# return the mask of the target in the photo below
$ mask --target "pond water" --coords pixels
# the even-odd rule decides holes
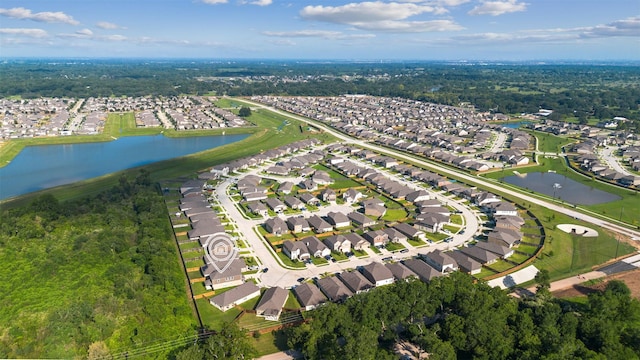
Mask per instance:
[[[520,126],[526,125],[532,123],[529,121],[519,121],[517,122],[505,123],[501,125],[504,127],[516,129],[522,127]]]
[[[204,136],[181,138],[171,138],[161,135],[124,137],[108,142],[61,145],[27,146],[6,166],[0,169],[0,200],[39,190],[84,180],[135,167],[199,152],[245,139],[249,134],[236,135]]]
[[[515,175],[502,178],[504,182],[553,197],[560,199],[568,203],[578,205],[591,205],[614,201],[621,199],[619,196],[588,186],[556,173],[544,172],[534,172],[534,173]]]

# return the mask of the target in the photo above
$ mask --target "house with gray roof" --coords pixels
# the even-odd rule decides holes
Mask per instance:
[[[386,228],[382,229],[383,232],[387,234],[389,242],[398,243],[398,242],[407,240],[407,236],[405,235],[401,232],[392,227],[390,228]]]
[[[506,259],[514,254],[514,249],[501,245],[494,243],[487,242],[479,241],[474,245],[489,251],[497,255],[502,259]]]
[[[320,204],[320,200],[310,193],[303,193],[299,195],[300,200],[305,203],[309,205],[317,206]]]
[[[360,251],[369,246],[369,244],[363,237],[356,233],[346,233],[344,235],[351,244],[351,248],[354,250],[358,250]]]
[[[267,320],[278,321],[280,315],[289,295],[289,291],[279,287],[273,287],[267,289],[263,294],[255,308],[257,317],[263,317]]]
[[[392,284],[394,281],[394,276],[392,272],[384,264],[374,261],[360,268],[361,273],[373,284],[377,287]]]
[[[307,247],[305,243],[301,241],[295,241],[285,240],[282,245],[282,252],[292,260],[305,260],[310,258],[311,256]]]
[[[264,217],[268,216],[268,211],[267,206],[263,203],[257,201],[253,201],[246,204],[248,210],[252,213]]]
[[[509,229],[505,228],[495,228],[487,234],[487,242],[493,243],[511,248],[512,247],[519,244],[522,238],[522,233],[516,230]]]
[[[289,217],[286,221],[288,227],[292,232],[297,233],[310,231],[311,229],[310,225],[309,225],[307,220],[303,217],[297,216],[299,217]]]
[[[310,226],[316,233],[320,233],[329,232],[333,230],[333,226],[324,220],[320,217],[316,215],[311,215],[307,220]]]
[[[235,258],[232,262],[223,272],[218,270],[224,268],[225,264],[219,263],[217,267],[210,263],[207,263],[199,269],[205,279],[205,288],[208,290],[215,290],[228,287],[235,286],[242,284],[244,280],[243,279],[242,270],[247,266],[243,258]]]
[[[351,251],[351,243],[345,236],[341,235],[334,235],[323,238],[323,243],[332,251],[343,253],[347,253]]]
[[[276,192],[287,195],[291,193],[295,185],[294,183],[289,181],[286,181],[281,183]]]
[[[458,265],[459,270],[467,273],[473,275],[480,273],[482,269],[482,265],[477,261],[465,254],[458,250],[455,250],[448,253],[448,255],[454,259]]]
[[[460,249],[461,252],[471,258],[477,261],[483,265],[489,265],[497,261],[499,257],[495,254],[487,250],[474,246],[470,246],[468,247],[464,247]]]
[[[446,272],[458,270],[458,266],[457,262],[446,253],[441,250],[437,249],[433,251],[420,256],[429,264],[442,273]]]
[[[209,299],[209,303],[224,312],[236,306],[254,298],[260,296],[260,288],[252,282],[246,282],[232,289],[217,295]]]
[[[424,236],[424,231],[418,229],[407,223],[398,223],[392,226],[392,228],[393,228],[406,236],[410,239],[417,239]]]
[[[405,280],[410,277],[414,276],[417,277],[416,273],[411,270],[401,263],[397,262],[398,263],[387,263],[386,262],[385,267],[390,270],[396,280]]]
[[[310,236],[299,240],[304,243],[307,247],[311,256],[319,258],[321,257],[330,256],[331,250],[315,236]]]
[[[348,218],[353,222],[354,226],[358,226],[365,227],[372,226],[376,224],[376,221],[372,219],[361,213],[355,211],[348,214],[347,215]]]
[[[344,213],[331,211],[327,213],[326,217],[329,223],[335,227],[337,229],[341,228],[348,227],[352,224],[351,223],[348,217]]]
[[[265,221],[264,226],[265,230],[270,233],[274,235],[282,235],[288,231],[288,229],[287,225],[284,220],[278,217],[273,217],[275,218],[270,218]]]
[[[371,282],[358,271],[352,271],[348,272],[341,272],[338,276],[342,281],[354,294],[358,294],[362,292],[365,292],[374,287],[373,283]]]
[[[266,205],[276,213],[280,213],[286,210],[286,205],[280,200],[276,198],[267,198],[265,201]]]
[[[362,234],[362,237],[369,242],[372,246],[376,246],[376,247],[385,245],[389,242],[388,235],[384,232],[381,230],[372,230]]]
[[[428,282],[435,277],[442,276],[443,274],[425,262],[421,260],[417,259],[409,259],[402,261],[404,265],[415,273],[416,273],[417,277],[424,282]]]
[[[307,311],[312,310],[319,306],[327,301],[327,299],[319,288],[315,285],[311,283],[303,283],[293,288],[293,292],[298,301],[303,308]]]
[[[349,297],[353,295],[353,292],[341,281],[337,277],[333,276],[326,277],[316,280],[316,284],[329,300],[336,302],[340,302],[345,300]]]

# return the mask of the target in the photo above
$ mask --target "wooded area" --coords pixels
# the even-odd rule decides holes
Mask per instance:
[[[418,280],[397,283],[349,298],[344,304],[327,304],[309,314],[311,321],[298,327],[286,329],[289,345],[302,351],[307,359],[397,359],[392,350],[396,342],[403,341],[415,344],[432,359],[637,359],[640,352],[640,301],[630,298],[629,289],[620,281],[611,281],[603,292],[590,294],[585,303],[560,300],[551,297],[548,292],[548,280],[538,279],[541,283],[538,295],[530,299],[517,299],[497,288],[491,288],[483,283],[474,283],[471,276],[456,271],[446,277],[437,277],[427,284]]]
[[[152,342],[196,334],[198,324],[188,302],[183,274],[163,202],[156,185],[151,184],[147,173],[143,171],[135,178],[121,177],[118,185],[96,196],[60,203],[51,195],[44,195],[27,206],[2,211],[0,225],[0,262],[3,268],[0,274],[0,321],[3,328],[0,335],[0,358],[93,358],[135,348]]]

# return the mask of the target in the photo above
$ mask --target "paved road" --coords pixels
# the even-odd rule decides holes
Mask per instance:
[[[612,220],[603,220],[560,205],[524,194],[518,191],[508,189],[499,184],[491,182],[478,176],[473,176],[463,172],[437,166],[431,163],[406,154],[402,152],[388,149],[378,145],[372,144],[366,141],[354,138],[318,122],[299,116],[288,113],[260,103],[250,102],[256,106],[261,107],[279,114],[280,115],[308,123],[321,128],[328,133],[347,143],[353,144],[401,159],[411,161],[425,167],[433,170],[443,175],[455,176],[465,181],[476,183],[487,189],[500,191],[506,194],[565,214],[572,217],[607,229],[630,237],[635,240],[640,240],[640,231],[632,230],[620,225]]]
[[[441,193],[436,193],[426,190],[435,198],[461,212],[465,222],[465,233],[452,235],[452,241],[448,243],[439,243],[417,248],[403,242],[409,252],[392,254],[387,249],[381,249],[381,253],[377,254],[370,250],[365,249],[369,256],[364,258],[350,258],[349,260],[318,266],[309,263],[305,269],[294,269],[286,268],[272,248],[262,237],[257,234],[255,228],[265,221],[245,218],[228,193],[229,188],[236,183],[238,178],[253,174],[264,176],[259,174],[267,165],[249,171],[238,177],[228,177],[216,187],[215,196],[226,213],[228,218],[233,220],[239,232],[249,245],[251,250],[240,249],[244,252],[248,252],[257,257],[262,264],[262,268],[269,268],[268,273],[259,273],[255,276],[263,286],[274,287],[274,286],[289,287],[296,285],[298,279],[302,277],[307,278],[319,277],[323,274],[340,272],[349,270],[366,265],[374,261],[382,262],[383,258],[392,257],[396,260],[407,258],[432,251],[436,249],[445,250],[458,246],[472,239],[474,235],[481,232],[481,224],[478,213],[473,211],[465,205]],[[313,214],[323,216],[332,211],[338,211],[346,213],[354,210],[349,204],[341,205],[335,205],[324,206]],[[425,189],[417,184],[408,182],[400,177],[385,172],[385,175],[392,179],[406,184],[415,189]],[[371,167],[371,165],[357,160],[351,160],[364,167]],[[296,179],[277,178],[279,182]]]
[[[497,132],[497,137],[495,141],[493,143],[489,151],[490,152],[498,153],[497,152],[501,151],[504,146],[507,139],[507,134],[502,132]]]
[[[627,176],[632,174],[620,164],[618,160],[613,153],[617,150],[617,147],[608,146],[603,149],[599,151],[601,157],[607,164],[610,168],[614,170]]]

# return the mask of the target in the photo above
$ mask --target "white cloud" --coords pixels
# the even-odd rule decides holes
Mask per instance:
[[[351,3],[341,6],[307,6],[301,10],[300,14],[303,19],[339,24],[350,25],[358,29],[370,31],[395,32],[414,32],[451,31],[460,30],[464,28],[450,20],[416,21],[405,21],[410,17],[426,13],[440,14],[448,11],[442,7],[426,5],[424,1],[416,1],[399,3],[395,2],[388,3],[378,1],[374,2]]]
[[[310,38],[312,37],[335,40],[347,40],[369,38],[376,37],[372,34],[345,34],[341,32],[337,31],[313,30],[299,30],[297,31],[291,31],[281,32],[267,31],[263,32],[264,35],[274,37],[299,37],[297,38],[306,37]]]
[[[301,10],[300,15],[306,19],[341,24],[347,24],[351,25],[355,23],[371,22],[391,20],[402,20],[412,16],[434,11],[434,7],[418,5],[411,3],[386,3],[378,1],[374,2],[351,3],[341,6],[306,6]]]
[[[41,22],[54,23],[58,22],[72,25],[76,25],[80,24],[70,16],[62,12],[46,12],[32,13],[32,11],[25,8],[20,7],[8,9],[0,8],[0,15],[2,15],[11,18],[25,20],[31,20]]]
[[[629,37],[640,37],[640,16],[633,17],[622,20],[618,20],[607,24],[594,26],[589,28],[583,28],[581,34],[582,37],[616,37],[620,36]]]
[[[101,21],[95,24],[99,28],[108,30],[125,29],[125,28],[118,25],[117,24],[105,21]]]
[[[79,30],[75,33],[82,36],[84,36],[89,37],[93,35],[93,32],[89,29],[85,29]]]
[[[109,41],[125,41],[129,39],[125,36],[121,35],[107,35],[100,38]]]
[[[24,36],[34,38],[43,38],[48,37],[48,33],[44,30],[35,28],[0,28],[0,34],[15,35]]]
[[[525,10],[528,4],[526,3],[518,3],[517,0],[509,0],[505,1],[483,1],[480,5],[475,7],[467,13],[470,15],[485,15],[498,16],[507,13],[517,12]]]
[[[368,23],[354,24],[353,25],[361,29],[365,30],[408,33],[435,32],[448,31],[457,31],[465,29],[463,27],[450,20],[434,20],[430,21],[384,21]]]
[[[213,5],[220,4],[224,4],[228,3],[228,0],[202,0],[203,3]]]
[[[267,6],[272,4],[272,0],[256,0],[249,3],[251,4],[261,6]]]

